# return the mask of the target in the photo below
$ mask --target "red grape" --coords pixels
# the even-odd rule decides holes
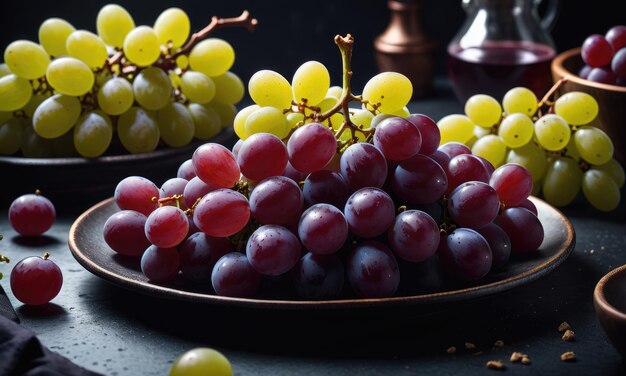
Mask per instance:
[[[153,201],[153,198],[160,198],[159,190],[155,184],[146,178],[138,176],[131,176],[120,181],[116,187],[114,195],[115,200],[118,206],[122,210],[135,210],[147,216],[158,207],[157,202]]]
[[[165,248],[169,248],[174,247],[181,243],[187,236],[189,229],[189,222],[185,213],[180,209],[174,206],[163,206],[158,208],[150,214],[146,220],[145,227],[145,233],[147,238],[150,242],[158,247]]]
[[[256,292],[260,283],[260,274],[253,268],[245,255],[238,252],[232,252],[223,256],[217,261],[212,269],[211,277],[212,285],[216,293],[221,296],[244,297],[252,297]]]
[[[436,252],[439,244],[440,239],[439,228],[433,218],[425,212],[417,210],[408,210],[401,213],[397,216],[393,225],[388,232],[388,238],[390,247],[394,252],[398,256],[405,260],[413,262],[426,260]]]
[[[222,145],[214,143],[208,143],[198,147],[194,152],[192,159],[195,172],[199,178],[209,185],[217,186],[221,188],[229,188],[233,187],[240,177],[240,168],[232,152]]]
[[[422,142],[419,151],[420,154],[429,155],[433,153],[439,146],[441,137],[439,128],[434,120],[427,116],[422,114],[412,114],[405,119],[410,122],[415,126],[416,126],[420,133]]]
[[[410,122],[400,117],[391,117],[384,120],[377,125],[374,135],[373,140],[374,145],[378,148],[388,160],[399,161],[409,158],[418,153],[421,147],[422,139],[420,132],[417,127]]]
[[[471,281],[480,279],[488,273],[492,265],[492,255],[490,247],[485,238],[476,231],[468,228],[458,228],[448,235],[443,234],[439,245],[438,254],[442,265],[449,274],[458,279]]]
[[[245,196],[238,192],[227,189],[218,189],[207,194],[203,197],[195,208],[194,213],[194,222],[200,230],[211,236],[218,237],[227,237],[235,234],[245,227],[250,217],[250,208],[248,200]]]
[[[150,281],[158,283],[169,283],[175,278],[179,271],[180,267],[180,261],[179,254],[176,248],[160,248],[154,245],[150,245],[142,255],[140,264],[142,272]]]
[[[387,177],[387,163],[385,158],[381,151],[374,145],[367,143],[357,143],[348,147],[341,156],[340,161],[340,169],[342,175],[352,190],[357,190],[364,187],[374,187],[378,188],[382,187]]]
[[[320,170],[310,174],[304,181],[303,190],[304,201],[307,206],[311,206],[318,203],[325,203],[330,204],[342,210],[350,194],[349,188],[343,177],[339,172],[328,170]]]
[[[441,198],[446,191],[448,184],[448,180],[446,174],[440,165],[432,159],[424,155],[418,154],[400,163],[395,169],[391,181],[392,191],[399,197],[409,202],[417,204],[429,204]]]
[[[613,52],[612,46],[611,45],[604,36],[597,34],[592,34],[585,39],[582,46],[581,53],[583,61],[588,65],[592,67],[602,67],[607,65],[610,63]]]
[[[302,192],[299,186],[292,180],[283,176],[274,176],[261,181],[254,189],[250,195],[249,201],[251,214],[255,219],[264,224],[269,224],[284,225],[299,217],[302,212],[304,200]]]
[[[16,298],[23,303],[29,305],[38,305],[45,304],[57,296],[61,289],[63,281],[63,277],[60,269],[53,261],[48,258],[49,254],[45,253],[43,257],[35,256],[28,257],[17,263],[11,272],[10,283],[12,291]]]
[[[605,37],[607,41],[612,45],[613,51],[617,51],[625,47],[626,47],[626,26],[622,25],[616,25],[607,31]]]
[[[297,294],[306,299],[330,299],[335,297],[341,293],[344,283],[344,269],[341,260],[335,254],[327,255],[314,254],[309,252],[301,258],[292,270],[291,274]]]
[[[351,286],[358,295],[364,298],[382,298],[392,296],[398,288],[400,280],[400,274],[397,262],[392,252],[382,243],[375,241],[367,241],[358,245],[348,254],[346,264],[346,273]]]
[[[115,252],[128,256],[141,256],[146,249],[151,244],[145,234],[145,224],[147,217],[140,212],[129,210],[124,210],[114,214],[108,218],[104,226],[103,232],[104,240]]]
[[[302,243],[307,250],[316,254],[330,254],[339,250],[345,242],[348,236],[348,225],[342,212],[334,206],[324,203],[320,203],[312,206],[303,213],[300,219],[298,227],[298,234]]]
[[[246,254],[252,267],[260,273],[265,275],[276,276],[284,273],[288,271],[297,263],[300,258],[301,252],[301,246],[299,241],[293,233],[284,227],[276,225],[265,225],[260,227],[252,234],[248,240],[246,250]]]
[[[38,236],[50,229],[56,218],[56,212],[54,206],[51,201],[37,192],[36,194],[29,194],[23,195],[14,200],[10,206],[8,215],[10,224],[16,232],[24,236]]]
[[[381,235],[392,225],[395,218],[395,209],[394,204],[390,196],[383,190],[376,188],[362,188],[354,193],[348,200],[345,206],[344,213],[350,229],[353,233],[361,237],[368,238],[372,238]]]
[[[291,165],[297,170],[307,174],[321,169],[328,164],[336,153],[337,145],[337,141],[332,131],[327,127],[318,123],[309,123],[297,129],[291,136],[288,141],[287,146]]]
[[[507,206],[518,206],[531,194],[533,184],[532,177],[527,169],[521,165],[510,163],[499,167],[491,176],[489,183],[496,191],[501,201]]]
[[[239,150],[237,157],[237,161],[244,176],[253,181],[259,181],[272,176],[281,175],[284,171],[288,161],[287,149],[283,142],[273,134],[265,133],[258,133],[250,136],[244,141]]]

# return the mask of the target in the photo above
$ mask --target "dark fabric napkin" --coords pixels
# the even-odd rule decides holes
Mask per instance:
[[[19,320],[4,291],[0,285],[0,376],[42,376],[46,375],[55,376],[98,376],[99,374],[92,372],[78,366],[67,359],[51,351],[41,344],[33,332],[17,324]]]

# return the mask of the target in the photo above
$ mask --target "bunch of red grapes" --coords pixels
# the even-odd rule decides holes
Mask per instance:
[[[487,160],[472,154],[468,147],[459,143],[440,144],[440,134],[436,123],[426,115],[412,114],[407,119],[385,115],[377,124],[371,142],[354,143],[338,154],[336,137],[330,127],[317,123],[308,123],[298,128],[285,143],[273,134],[259,133],[238,142],[231,151],[219,144],[210,143],[200,146],[189,160],[181,165],[177,176],[165,182],[160,188],[145,178],[134,176],[121,180],[115,191],[115,201],[121,210],[108,219],[103,230],[105,242],[117,253],[141,258],[141,270],[154,283],[167,284],[178,278],[209,284],[218,296],[255,297],[264,281],[291,280],[290,285],[303,299],[326,299],[354,295],[369,298],[394,296],[400,285],[401,277],[409,279],[414,266],[428,264],[446,272],[453,280],[475,281],[504,266],[512,253],[536,253],[544,234],[534,204],[527,198],[532,188],[532,177],[525,168],[516,164],[506,164],[495,170]]]
[[[585,64],[579,73],[579,77],[596,82],[614,85],[626,86],[626,26],[618,25],[611,28],[604,36],[599,34],[593,34],[586,38],[582,46],[581,52],[582,58]]]

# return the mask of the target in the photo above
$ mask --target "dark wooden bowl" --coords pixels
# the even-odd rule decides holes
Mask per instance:
[[[594,291],[594,306],[601,325],[614,346],[620,353],[626,359],[626,264],[613,270],[603,277],[597,284]]]
[[[26,193],[34,193],[36,189],[41,190],[42,194],[51,199],[59,211],[59,205],[81,205],[86,208],[103,199],[111,196],[117,183],[127,176],[138,175],[148,178],[158,185],[170,178],[175,177],[180,164],[190,157],[198,146],[206,142],[214,142],[224,144],[233,143],[233,127],[227,127],[209,141],[194,140],[189,145],[179,148],[161,148],[149,153],[105,156],[93,159],[77,157],[69,158],[29,158],[14,156],[0,156],[0,174],[2,185],[0,199],[0,205],[6,206],[17,197]]]
[[[561,86],[560,94],[573,91],[581,91],[590,94],[597,100],[600,110],[598,116],[591,124],[605,131],[613,141],[615,150],[614,156],[623,166],[626,162],[626,87],[599,83],[580,78],[576,75],[584,65],[580,52],[580,47],[563,52],[556,56],[551,65],[553,78],[555,82],[564,77],[569,80]]]

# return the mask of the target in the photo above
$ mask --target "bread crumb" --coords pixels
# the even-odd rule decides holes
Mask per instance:
[[[499,360],[491,360],[487,362],[486,365],[489,369],[498,370],[504,370],[505,368],[505,366],[503,362]]]
[[[561,353],[560,359],[563,361],[573,362],[576,361],[576,357],[574,353],[574,352],[569,351],[562,354]]]
[[[496,342],[495,340],[494,347],[499,348],[505,347],[503,346],[505,345],[504,342],[501,340],[497,340]]]
[[[559,326],[557,330],[562,333],[568,330],[570,330],[572,329],[570,325],[566,322],[562,322]]]
[[[445,351],[449,354],[453,354],[456,353],[457,350],[455,346],[452,346],[450,347]]]

